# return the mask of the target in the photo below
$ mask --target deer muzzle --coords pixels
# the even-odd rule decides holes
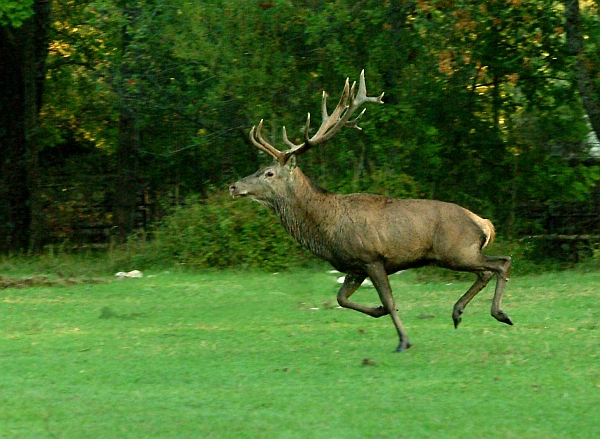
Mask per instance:
[[[233,184],[229,186],[229,192],[232,197],[244,196],[247,195],[247,190],[240,189],[236,184]]]

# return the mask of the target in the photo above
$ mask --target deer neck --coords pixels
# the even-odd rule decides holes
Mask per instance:
[[[286,194],[276,200],[273,207],[282,224],[287,231],[295,240],[318,256],[327,260],[331,258],[331,251],[327,243],[328,230],[330,230],[334,211],[335,195],[326,191],[315,184],[306,177],[298,167],[292,173]]]

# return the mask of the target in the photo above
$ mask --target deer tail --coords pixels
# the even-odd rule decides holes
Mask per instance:
[[[481,248],[483,249],[488,245],[494,241],[495,235],[495,229],[491,221],[487,219],[482,218],[472,212],[468,211],[468,212],[472,219],[480,228],[485,236],[485,240]]]
[[[494,241],[495,235],[495,229],[491,221],[487,219],[483,219],[484,223],[485,221],[485,226],[481,228],[483,229],[485,234],[486,234],[486,240],[482,247],[483,248],[490,244]]]

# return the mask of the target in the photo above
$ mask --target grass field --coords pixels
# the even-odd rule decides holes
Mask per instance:
[[[161,272],[150,278],[88,283],[37,280],[30,285],[6,284],[0,293],[0,438],[362,438],[600,438],[600,273],[563,272],[512,278],[503,305],[516,324],[512,327],[496,322],[489,314],[492,289],[488,286],[466,309],[460,329],[453,329],[451,307],[470,283],[442,280],[428,282],[410,272],[391,277],[401,316],[414,345],[406,354],[392,353],[398,342],[390,318],[374,319],[353,311],[335,308],[336,277],[322,272],[304,271],[295,273],[267,274],[230,272],[194,273]],[[377,304],[376,291],[362,287],[354,297],[363,302]]]

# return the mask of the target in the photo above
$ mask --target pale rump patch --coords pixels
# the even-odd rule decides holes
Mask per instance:
[[[495,234],[495,230],[493,224],[488,219],[484,219],[475,214],[469,210],[465,209],[471,218],[482,230],[486,236],[486,240],[482,247],[483,249],[494,240]]]

